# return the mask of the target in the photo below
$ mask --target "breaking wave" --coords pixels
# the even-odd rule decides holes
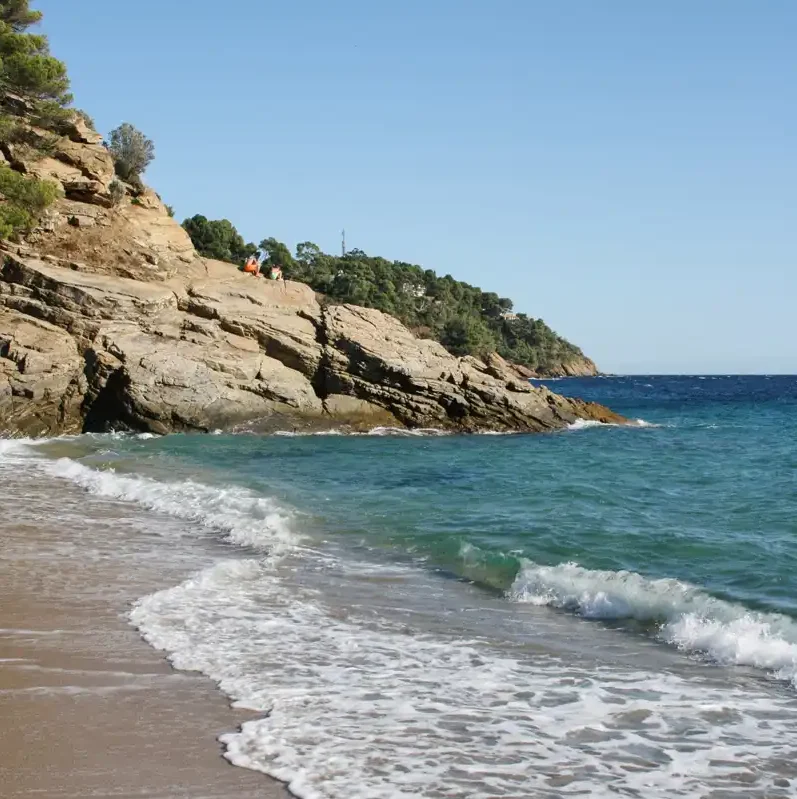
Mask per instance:
[[[363,432],[344,430],[337,428],[319,431],[290,431],[286,430],[276,431],[272,435],[280,437],[314,437],[337,436],[359,437],[366,436],[384,437],[388,436],[403,437],[433,437],[451,435],[448,431],[436,428],[404,428],[379,426]]]
[[[99,497],[133,502],[145,508],[178,518],[199,523],[205,527],[222,532],[231,543],[273,551],[296,545],[300,540],[291,525],[291,512],[270,499],[243,488],[231,486],[215,487],[191,480],[164,482],[137,475],[122,475],[110,470],[93,469],[68,458],[63,458],[53,462],[44,462],[40,465],[49,475],[67,479]]]
[[[719,599],[692,585],[672,578],[650,579],[634,572],[590,570],[573,563],[545,566],[523,560],[521,568],[509,592],[509,597],[516,601],[560,608],[589,619],[614,620],[632,620],[655,625],[660,639],[686,652],[703,654],[719,664],[751,666],[771,672],[780,679],[787,680],[797,687],[797,622],[782,614],[753,611],[741,605]]]
[[[256,560],[225,561],[176,587],[139,600],[130,617],[150,645],[167,652],[175,668],[200,671],[214,679],[235,704],[264,714],[221,738],[230,762],[283,779],[293,794],[304,799],[391,799],[414,796],[490,799],[497,796],[644,796],[648,797],[697,796],[709,780],[722,779],[732,768],[761,790],[774,790],[771,775],[760,765],[766,758],[785,758],[796,724],[788,691],[777,697],[757,687],[734,696],[733,712],[725,711],[728,695],[721,681],[685,680],[673,674],[621,668],[598,671],[541,654],[531,657],[442,631],[432,636],[405,623],[369,613],[369,605],[329,606],[321,593],[284,580],[285,574]],[[689,749],[684,752],[684,725],[689,729]],[[374,564],[370,577],[381,575]]]
[[[567,426],[567,429],[575,431],[593,428],[614,428],[621,427],[626,428],[630,427],[645,428],[659,428],[661,425],[649,422],[643,419],[639,419],[631,420],[625,424],[601,422],[597,420],[587,419],[578,419]]]

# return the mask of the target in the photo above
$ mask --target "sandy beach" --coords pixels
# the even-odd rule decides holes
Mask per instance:
[[[125,504],[93,503],[89,519],[83,493],[75,487],[45,478],[35,483],[27,475],[14,475],[4,470],[0,514],[0,789],[3,797],[204,797],[287,797],[284,787],[260,774],[228,765],[215,738],[252,716],[232,710],[210,680],[200,675],[174,672],[161,654],[144,643],[125,618],[131,602],[191,570],[191,559],[183,556],[179,542],[170,545],[171,559],[164,559],[164,541],[150,537]]]

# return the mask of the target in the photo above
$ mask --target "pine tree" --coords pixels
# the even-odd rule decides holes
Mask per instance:
[[[69,89],[69,80],[65,64],[50,54],[48,41],[46,36],[26,32],[28,28],[38,22],[41,17],[40,12],[30,10],[28,0],[0,0],[0,91],[4,94],[13,93],[34,104],[47,103],[60,107],[68,105],[72,99]]]
[[[46,36],[25,32],[41,19],[41,12],[30,10],[28,0],[0,0],[0,104],[5,109],[0,115],[0,138],[6,141],[18,140],[31,132],[28,123],[56,130],[72,113],[66,107],[71,101],[66,66],[51,55]],[[45,210],[59,196],[59,187],[54,183],[22,174],[3,164],[0,168],[0,238],[10,238],[31,229]]]

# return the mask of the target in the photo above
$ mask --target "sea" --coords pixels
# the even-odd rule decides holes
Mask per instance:
[[[378,428],[367,434],[86,435],[45,440],[0,440],[0,476],[22,503],[58,517],[61,496],[81,497],[63,519],[63,547],[49,554],[79,578],[82,562],[98,551],[131,569],[168,563],[172,582],[129,607],[129,623],[179,670],[204,672],[234,704],[256,714],[220,739],[229,762],[276,777],[301,799],[664,797],[743,799],[797,796],[797,376],[767,376],[641,376],[546,381],[552,390],[605,404],[636,421],[631,427],[580,422],[561,432],[532,435],[459,435]],[[92,544],[90,519],[109,514],[125,519],[111,543]],[[128,541],[126,523],[148,533]]]

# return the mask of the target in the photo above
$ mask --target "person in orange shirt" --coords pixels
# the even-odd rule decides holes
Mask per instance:
[[[246,262],[243,268],[243,272],[256,276],[258,275],[260,266],[256,254],[249,257]]]

